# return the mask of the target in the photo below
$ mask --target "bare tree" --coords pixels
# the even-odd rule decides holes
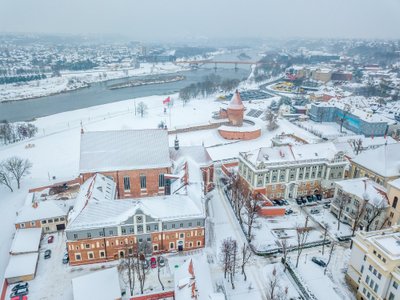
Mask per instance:
[[[326,264],[324,272],[324,276],[326,274],[329,263],[330,263],[334,248],[335,245],[334,242],[332,242],[330,251],[328,261]]]
[[[365,229],[367,232],[371,230],[371,226],[374,221],[382,214],[382,212],[386,211],[386,206],[384,200],[381,201],[381,202],[375,205],[368,205],[370,206],[366,209],[367,213],[365,217],[366,221],[366,227]],[[375,226],[375,230],[377,227],[379,226]]]
[[[149,244],[146,242],[142,242],[144,243],[139,244],[137,248],[136,257],[136,264],[135,262],[136,272],[137,278],[139,282],[141,294],[145,293],[144,292],[144,287],[147,276],[146,277],[147,273],[146,266],[144,262],[146,254],[149,248]]]
[[[13,192],[12,183],[11,184],[12,175],[5,167],[3,163],[0,163],[0,184],[7,186],[10,190],[12,192]]]
[[[288,243],[287,239],[283,239],[282,241],[281,239],[281,244],[282,258],[284,265],[284,272],[286,272],[287,266],[288,245]]]
[[[325,223],[327,224],[324,224],[324,234],[322,246],[322,255],[324,255],[325,242],[326,242],[327,233],[329,229],[329,224]]]
[[[296,269],[298,266],[299,260],[305,244],[306,244],[310,228],[308,226],[308,217],[309,219],[308,215],[305,220],[305,222],[304,227],[300,225],[297,225],[296,227],[297,247]]]
[[[141,101],[142,102],[139,102],[136,109],[137,109],[137,113],[142,117],[147,113],[148,107],[145,103]]]
[[[279,275],[277,270],[275,266],[271,275],[268,277],[267,282],[267,299],[270,300],[280,300],[287,299],[288,297],[288,287],[285,287],[283,290],[279,283]]]
[[[265,116],[267,123],[267,129],[270,131],[272,131],[278,128],[279,127],[277,123],[277,115],[272,112],[273,111],[269,109],[265,112]]]
[[[162,289],[163,290],[165,289],[163,284],[161,280],[160,273],[161,266],[160,265],[160,257],[158,257],[157,262],[157,269],[158,269],[157,271],[158,279]]]
[[[333,200],[334,203],[337,208],[338,212],[337,211],[338,225],[337,229],[339,232],[340,228],[341,218],[345,207],[350,201],[350,196],[342,192]]]
[[[13,178],[17,181],[17,186],[19,190],[20,188],[20,182],[22,178],[28,174],[32,166],[32,165],[28,159],[23,159],[15,156],[8,159],[4,162],[4,166],[11,174]]]
[[[132,297],[134,293],[135,283],[135,272],[136,266],[135,266],[134,247],[132,246],[130,247],[126,242],[125,247],[125,255],[121,260],[118,269],[120,271],[121,277],[124,281],[125,279],[124,273],[125,274],[126,272],[127,276],[127,282],[129,285],[130,290],[130,294]]]
[[[231,192],[231,196],[232,206],[235,214],[241,226],[243,223],[242,212],[246,199],[250,197],[250,191],[246,191],[238,176],[234,175],[231,179],[231,185],[230,183]]]
[[[342,129],[347,117],[349,114],[351,110],[351,106],[349,104],[345,104],[344,108],[341,111],[341,116],[338,117],[338,118],[340,125],[340,133],[343,133],[343,131]]]
[[[236,261],[238,249],[236,240],[232,239],[230,237],[223,240],[221,246],[221,256],[220,258],[223,266],[224,274],[224,278],[228,278],[227,277],[228,274],[231,282],[232,288],[233,289],[235,289],[234,281],[234,277],[236,270],[236,266],[237,262]]]
[[[241,261],[240,265],[241,269],[241,273],[244,277],[244,281],[248,280],[247,279],[247,276],[245,272],[245,267],[246,265],[249,261],[252,255],[252,253],[251,249],[249,245],[243,244],[241,251]]]
[[[363,142],[361,138],[360,138],[356,140],[352,140],[351,143],[351,144],[353,148],[354,153],[357,155],[362,152],[363,149],[362,144]]]
[[[247,231],[246,235],[249,242],[252,240],[252,229],[255,227],[257,218],[258,218],[258,214],[260,209],[258,198],[256,197],[249,196],[249,198],[245,200],[244,208],[245,212],[245,218],[244,222],[247,226]]]

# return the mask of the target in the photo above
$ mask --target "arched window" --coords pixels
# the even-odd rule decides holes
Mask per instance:
[[[393,208],[396,208],[398,200],[398,197],[396,196],[395,195],[392,205]]]

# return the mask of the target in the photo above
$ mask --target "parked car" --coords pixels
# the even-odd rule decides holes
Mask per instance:
[[[272,200],[272,203],[275,205],[279,205],[279,201],[277,200]]]
[[[160,256],[158,259],[159,268],[160,267],[164,267],[165,265],[165,261],[164,257]]]
[[[322,267],[326,267],[326,263],[321,259],[314,257],[312,257],[312,261],[318,265]]]
[[[322,195],[318,194],[315,196],[317,197],[317,201],[321,201],[322,199]]]
[[[284,201],[282,200],[277,200],[279,206],[283,206],[284,205]]]
[[[142,262],[144,268],[147,269],[149,268],[149,263],[147,259],[143,259]]]
[[[285,212],[286,215],[288,215],[293,213],[293,210],[289,208],[289,210],[288,208]]]
[[[157,264],[156,259],[155,257],[151,257],[150,260],[150,264],[151,268],[156,268]]]
[[[313,202],[313,200],[312,196],[306,196],[308,202]]]
[[[330,208],[330,204],[328,203],[327,203],[323,205],[323,208],[328,209]]]
[[[313,214],[318,214],[320,212],[319,209],[314,208],[310,210],[310,213]]]
[[[21,296],[24,296],[28,294],[29,293],[29,289],[27,287],[25,288],[17,289],[17,290],[12,293],[11,292],[10,298]]]
[[[28,297],[25,295],[21,296],[20,294],[20,296],[16,296],[11,298],[10,300],[28,300]]]
[[[300,198],[296,198],[296,202],[298,205],[302,205],[303,203],[301,199]]]
[[[52,250],[48,249],[44,252],[44,259],[49,259],[51,256],[51,251]]]
[[[65,253],[63,257],[62,262],[64,264],[68,264],[69,262],[69,258],[68,253]]]
[[[284,205],[289,205],[289,203],[285,198],[283,201]]]
[[[301,200],[303,204],[306,204],[307,202],[307,200],[303,197],[301,197]]]
[[[54,240],[54,236],[52,235],[51,235],[47,238],[49,239],[47,240],[50,245],[51,242],[52,244]]]
[[[27,282],[22,282],[24,283],[19,283],[14,286],[14,287],[10,290],[14,292],[15,291],[19,289],[26,288],[30,287],[29,286],[29,283]]]

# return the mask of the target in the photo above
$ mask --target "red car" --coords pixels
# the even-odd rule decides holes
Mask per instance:
[[[28,300],[28,296],[24,295],[26,296],[16,296],[10,299],[11,300]]]
[[[52,235],[48,237],[48,241],[49,245],[51,242],[52,244],[54,240],[54,236]]]
[[[156,258],[155,257],[151,257],[150,262],[151,269],[152,268],[156,268],[157,266]]]

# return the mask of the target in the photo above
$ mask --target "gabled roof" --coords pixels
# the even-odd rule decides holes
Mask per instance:
[[[166,130],[158,129],[148,129],[144,130],[131,130],[86,132],[81,135],[80,162],[80,173],[103,172],[109,171],[128,170],[147,169],[152,168],[171,167],[171,162],[169,156],[169,149],[168,134]]]
[[[28,194],[28,197],[32,197],[32,201],[26,201],[25,205],[18,211],[18,215],[15,222],[17,223],[21,223],[58,217],[66,216],[68,214],[56,204],[55,200],[38,201],[36,202],[34,198],[34,194]]]
[[[17,229],[13,239],[10,251],[11,254],[16,254],[27,253],[38,252],[42,233],[42,228],[29,228],[25,229]]]

